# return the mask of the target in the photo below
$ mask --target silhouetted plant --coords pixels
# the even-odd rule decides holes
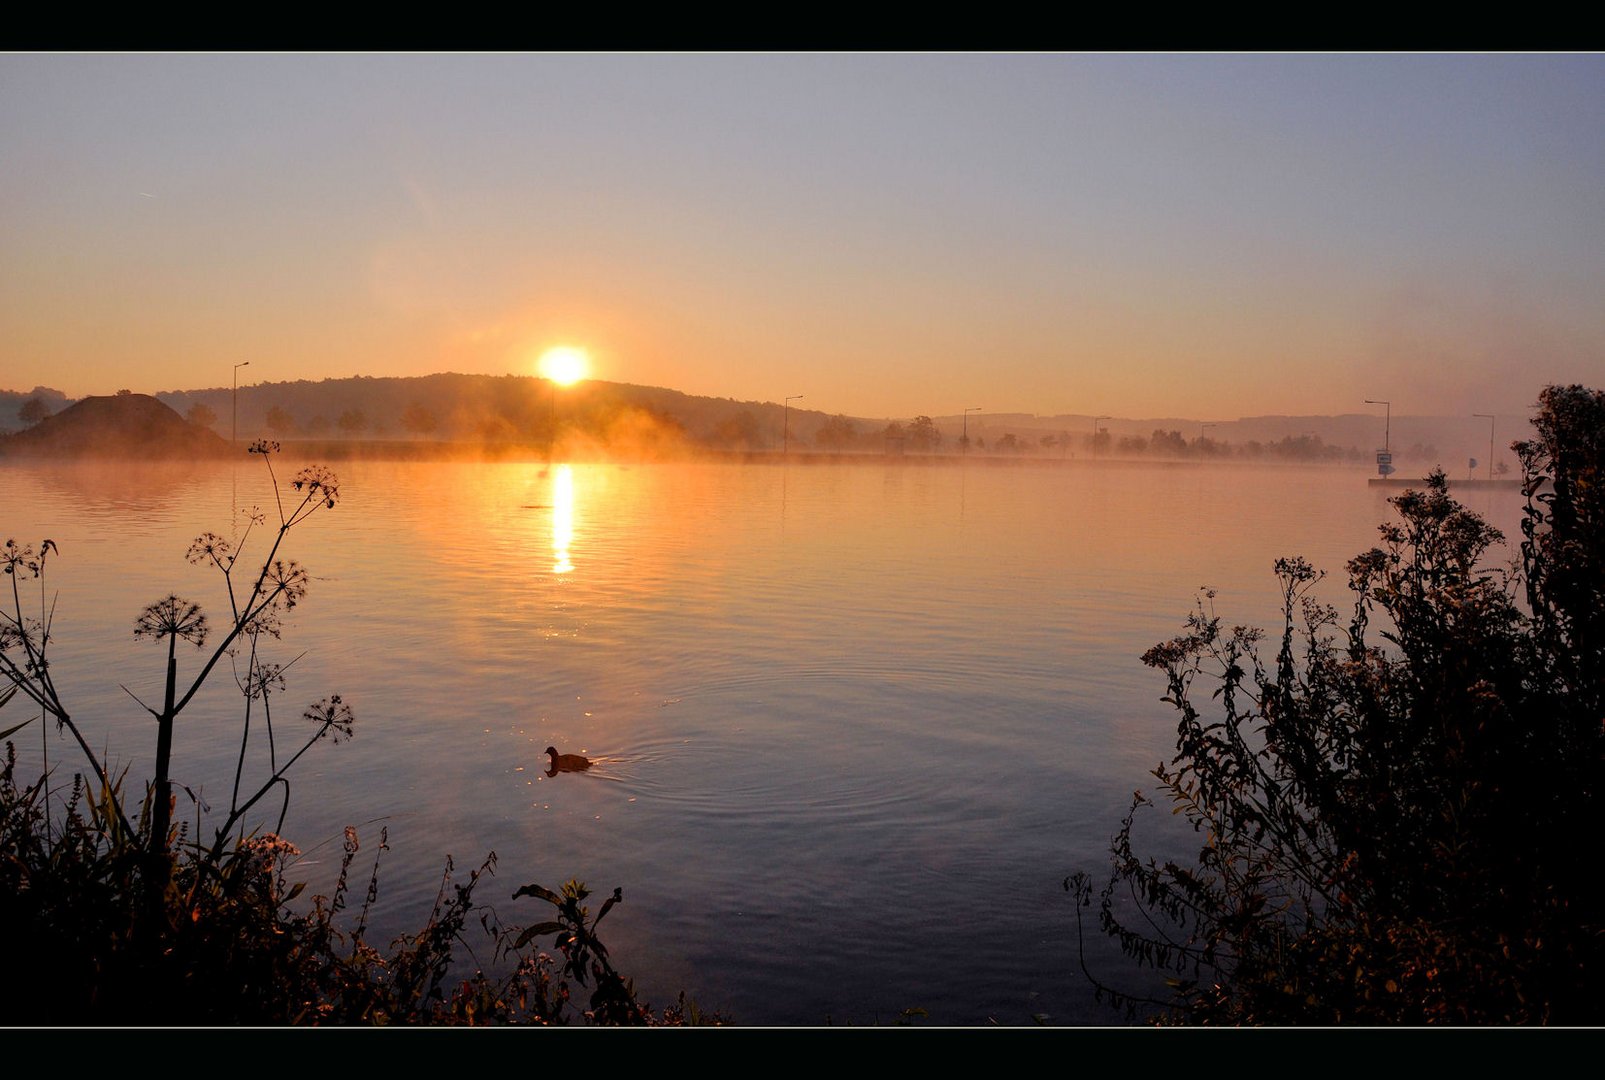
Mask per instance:
[[[587,923],[589,912],[581,903],[590,895],[583,883],[570,879],[559,894],[536,884],[525,885],[515,892],[514,897],[534,896],[551,904],[556,910],[557,918],[530,926],[520,932],[512,944],[515,949],[521,949],[535,938],[551,934],[564,958],[562,971],[584,986],[588,974],[595,984],[586,1018],[595,1022],[616,1025],[639,1025],[652,1022],[651,1012],[637,1002],[632,985],[613,968],[606,949],[596,934],[596,927],[615,905],[622,902],[622,889],[615,888],[594,919]]]
[[[1153,771],[1166,802],[1205,839],[1193,862],[1140,857],[1133,834],[1141,811],[1154,803],[1139,792],[1113,841],[1113,875],[1100,891],[1083,872],[1064,883],[1129,956],[1170,976],[1168,1001],[1104,991],[1129,1008],[1155,1003],[1171,1020],[1238,1023],[1602,1022],[1605,997],[1597,980],[1605,954],[1605,911],[1590,855],[1601,827],[1602,647],[1605,530],[1600,481],[1605,472],[1605,394],[1574,387],[1548,387],[1540,398],[1536,441],[1517,445],[1528,500],[1519,572],[1488,569],[1481,563],[1500,533],[1449,497],[1443,473],[1392,501],[1400,520],[1382,527],[1383,544],[1347,564],[1354,611],[1342,630],[1338,612],[1311,595],[1320,574],[1301,559],[1278,560],[1284,624],[1274,661],[1262,662],[1260,630],[1224,627],[1207,592],[1180,637],[1152,648],[1142,660],[1166,674],[1167,700],[1180,714],[1176,757]],[[1516,603],[1524,585],[1529,611]]]
[[[314,897],[310,912],[291,909],[304,887],[285,880],[297,848],[281,837],[292,766],[317,742],[351,737],[354,711],[338,694],[311,704],[301,716],[310,725],[282,758],[273,732],[271,698],[285,689],[284,666],[263,659],[263,646],[282,635],[282,616],[305,598],[309,575],[281,553],[288,533],[318,511],[337,506],[339,483],[328,469],[313,467],[297,472],[282,493],[274,482],[276,521],[260,561],[239,562],[255,530],[267,527],[268,515],[252,512],[237,542],[206,532],[189,546],[189,561],[216,567],[224,583],[229,616],[213,625],[198,604],[171,594],[143,609],[133,634],[167,645],[165,693],[161,707],[144,706],[158,725],[154,773],[136,819],[128,817],[121,779],[91,747],[55,682],[49,656],[55,609],[44,588],[47,560],[58,552],[50,539],[35,549],[12,540],[0,548],[0,569],[10,580],[10,611],[0,608],[0,707],[20,696],[75,739],[94,778],[78,776],[53,801],[46,775],[28,786],[17,781],[15,749],[9,742],[0,772],[0,923],[11,931],[0,1008],[6,1023],[568,1023],[680,1023],[689,1019],[684,1005],[654,1015],[615,972],[582,907],[584,886],[565,887],[556,924],[563,969],[548,956],[523,951],[546,928],[501,927],[493,910],[474,907],[473,890],[494,865],[494,854],[463,883],[452,882],[450,861],[424,928],[381,949],[366,941],[369,911],[378,894],[377,852],[355,928],[342,930],[335,919],[346,907],[358,836],[347,828],[340,876],[331,897]],[[175,783],[170,775],[174,721],[227,657],[244,700],[244,719],[228,811],[204,843],[197,797],[196,832],[172,822]],[[478,970],[454,983],[454,955],[476,910],[499,977]],[[268,777],[253,789],[242,785],[253,715],[259,708],[267,735]],[[276,790],[285,799],[275,831],[246,832],[247,815]],[[202,657],[192,681],[182,686],[177,678],[179,641],[195,646]],[[597,984],[590,1011],[569,1006],[568,977],[584,984],[588,972]],[[38,614],[24,598],[23,581],[39,581]],[[252,445],[273,479],[272,442]],[[0,732],[6,739],[33,721],[25,720]],[[556,896],[534,885],[519,894]]]

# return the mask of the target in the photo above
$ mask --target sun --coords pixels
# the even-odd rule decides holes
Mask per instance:
[[[538,360],[538,370],[541,376],[561,386],[571,385],[586,377],[588,369],[588,358],[584,350],[567,346],[559,346],[548,349]]]

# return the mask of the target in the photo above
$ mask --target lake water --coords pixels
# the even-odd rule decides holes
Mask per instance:
[[[917,1006],[940,1024],[1118,1024],[1078,969],[1075,911],[1060,883],[1068,872],[1107,868],[1107,846],[1132,793],[1171,752],[1175,723],[1159,677],[1138,655],[1178,632],[1200,586],[1213,586],[1225,621],[1277,625],[1276,556],[1300,554],[1332,572],[1322,596],[1344,606],[1342,562],[1371,545],[1391,509],[1359,470],[1080,464],[1007,466],[880,460],[845,465],[342,463],[340,504],[290,534],[289,549],[315,579],[268,658],[294,665],[274,715],[282,749],[307,702],[339,692],[357,711],[355,739],[316,747],[296,766],[286,835],[307,852],[291,876],[327,890],[347,823],[372,847],[388,826],[376,923],[386,937],[421,924],[449,853],[464,872],[494,849],[498,875],[477,894],[512,922],[542,918],[533,902],[506,900],[519,884],[583,879],[601,896],[622,885],[625,903],[609,914],[602,937],[648,1001],[668,1005],[679,990],[745,1024],[884,1023]],[[183,560],[191,538],[206,530],[227,534],[239,508],[273,500],[259,460],[237,464],[107,469],[16,463],[0,464],[0,539],[54,540],[55,676],[88,737],[137,776],[147,776],[155,729],[118,684],[150,702],[160,698],[164,649],[131,638],[137,612],[172,591],[223,613],[220,578]],[[239,695],[221,670],[177,731],[174,778],[225,807],[238,746]],[[1472,491],[1463,499],[1516,539],[1520,493]],[[1112,981],[1137,985],[1119,951],[1093,935],[1087,960]],[[590,773],[544,776],[546,745],[599,759]],[[52,738],[52,762],[78,768],[71,746]],[[24,755],[41,753],[37,724],[17,736]],[[181,654],[181,679],[201,654]],[[15,701],[0,728],[22,719]]]

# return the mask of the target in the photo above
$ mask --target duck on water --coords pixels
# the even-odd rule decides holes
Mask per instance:
[[[554,746],[550,746],[544,751],[550,758],[550,764],[546,775],[553,776],[560,772],[575,772],[587,770],[592,767],[592,762],[587,757],[576,754],[559,754]]]

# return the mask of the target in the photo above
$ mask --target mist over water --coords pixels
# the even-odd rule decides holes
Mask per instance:
[[[889,460],[810,466],[667,463],[640,465],[343,461],[341,505],[291,534],[291,551],[314,577],[269,660],[294,664],[274,724],[291,731],[306,703],[339,692],[357,711],[355,740],[317,747],[296,767],[285,831],[307,854],[293,874],[315,891],[331,887],[343,825],[356,824],[368,853],[388,826],[375,921],[383,937],[421,924],[449,853],[461,874],[494,849],[498,876],[477,895],[510,922],[540,917],[506,898],[522,883],[584,879],[595,891],[625,890],[604,935],[616,961],[655,1005],[680,991],[744,1023],[890,1022],[906,1007],[927,1008],[932,1023],[1115,1023],[1078,971],[1075,913],[1060,881],[1074,869],[1099,870],[1131,794],[1172,751],[1174,719],[1140,653],[1178,632],[1202,585],[1226,622],[1276,626],[1279,597],[1272,560],[1297,553],[1332,573],[1320,595],[1344,607],[1343,562],[1374,544],[1389,492],[1367,487],[1364,469],[1178,466],[933,467]],[[56,679],[87,734],[136,777],[147,775],[155,730],[118,683],[149,701],[160,692],[161,655],[130,636],[139,609],[172,591],[222,612],[219,580],[182,558],[191,538],[273,498],[257,463],[152,470],[6,463],[0,539],[55,540]],[[176,732],[175,779],[224,807],[238,748],[239,695],[221,670]],[[1460,495],[1505,532],[1513,555],[1520,494],[1501,489]],[[1113,982],[1137,980],[1115,949],[1089,937],[1088,960]],[[546,745],[594,759],[590,772],[545,777]],[[78,766],[69,745],[52,736],[48,751],[59,776]],[[40,756],[37,724],[18,734],[23,756]]]

